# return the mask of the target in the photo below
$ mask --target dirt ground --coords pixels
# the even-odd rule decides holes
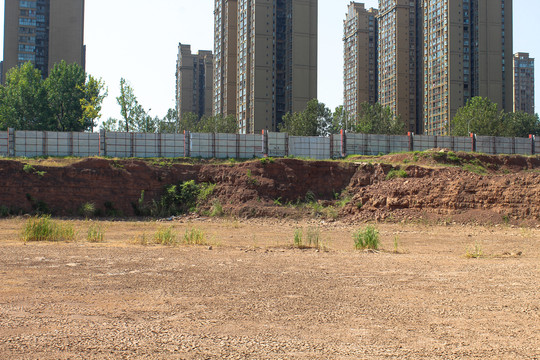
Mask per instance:
[[[88,243],[84,239],[89,222],[74,221],[79,240],[71,243],[23,243],[19,238],[25,219],[0,220],[0,359],[540,359],[540,229],[499,225],[486,227],[454,225],[444,226],[421,224],[378,224],[384,251],[374,253],[354,251],[351,233],[364,225],[283,220],[254,219],[250,221],[193,219],[167,223],[145,222],[101,222],[105,229],[105,243]],[[211,246],[145,246],[134,243],[134,239],[151,238],[158,227],[171,225],[180,234],[193,227],[203,230]],[[291,247],[294,230],[298,228],[318,227],[329,251],[301,250]],[[466,258],[474,247],[484,254],[479,258]],[[394,239],[398,243],[398,253],[394,253]]]

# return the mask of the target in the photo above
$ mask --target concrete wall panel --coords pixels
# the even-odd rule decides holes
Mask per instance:
[[[211,158],[214,156],[213,141],[213,134],[191,133],[190,136],[190,152],[192,157]]]
[[[9,155],[8,152],[8,132],[0,132],[0,156],[6,157]]]
[[[114,157],[118,157],[123,158],[132,156],[131,151],[131,133],[108,132],[106,138],[107,156]]]
[[[288,143],[287,134],[283,133],[276,133],[268,132],[268,148],[269,156],[274,157],[283,157],[287,155],[288,149]]]
[[[330,138],[314,137],[305,137],[289,136],[289,155],[301,157],[312,158],[322,160],[331,158],[330,149]]]
[[[248,159],[256,157],[263,157],[262,150],[262,140],[261,135],[249,134],[244,135],[239,135],[239,155],[240,159]]]

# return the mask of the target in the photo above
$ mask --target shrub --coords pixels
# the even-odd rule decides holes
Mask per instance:
[[[96,207],[94,203],[87,202],[80,206],[79,212],[82,216],[86,218],[90,218],[94,216],[96,212]]]
[[[158,201],[155,201],[149,206],[144,205],[144,193],[141,194],[141,197],[135,206],[136,214],[162,217],[179,215],[191,211],[195,211],[198,204],[204,203],[215,190],[216,184],[211,184],[205,183],[197,184],[192,180],[176,185],[170,185],[165,188],[164,193]]]
[[[87,241],[93,243],[103,242],[104,240],[104,232],[101,226],[97,224],[92,224],[89,228],[87,234]]]
[[[407,178],[408,176],[407,172],[405,170],[401,169],[393,169],[387,174],[386,179],[387,180],[389,180],[397,178]]]
[[[355,245],[355,250],[361,250],[365,249],[378,250],[380,245],[379,233],[377,229],[373,226],[368,226],[363,230],[359,230],[353,234],[353,238]]]
[[[32,173],[36,170],[35,169],[33,166],[29,164],[25,164],[23,167],[23,171],[27,173]]]
[[[7,217],[9,216],[11,212],[9,208],[3,205],[1,206],[0,207],[0,217]]]
[[[43,216],[38,216],[28,219],[23,229],[23,233],[22,237],[25,242],[34,241],[72,241],[75,237],[75,233],[73,227],[67,224],[62,224],[58,222],[51,220],[49,215],[45,215]]]
[[[219,200],[215,200],[212,206],[210,216],[215,217],[220,217],[224,215],[223,207]]]
[[[185,232],[183,240],[183,243],[187,245],[206,245],[207,243],[206,236],[202,230],[195,228],[191,228]]]
[[[162,228],[157,231],[154,236],[154,243],[162,245],[177,245],[178,243],[177,239],[177,235],[172,226],[171,226],[167,228]]]

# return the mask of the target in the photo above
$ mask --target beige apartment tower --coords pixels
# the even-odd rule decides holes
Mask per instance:
[[[512,35],[512,0],[467,0],[463,1],[443,0],[424,0],[423,5],[424,37],[424,121],[425,133],[431,135],[447,135],[451,126],[451,121],[459,108],[464,106],[469,99],[476,96],[486,97],[498,104],[501,110],[512,111],[513,72],[512,67],[513,48]]]
[[[258,133],[262,130],[276,131],[285,113],[304,111],[308,101],[317,97],[317,0],[236,0],[236,17],[231,14],[235,2],[220,0],[215,1],[215,40],[216,56],[219,49],[220,54],[215,63],[214,94],[214,113],[230,114],[231,103],[231,90],[235,91],[234,105],[240,133]],[[232,48],[234,42],[236,38],[236,54]],[[236,81],[231,80],[235,71]],[[231,62],[236,60],[235,67]],[[230,25],[235,22],[237,27]]]
[[[176,72],[176,107],[180,120],[186,113],[192,113],[200,117],[212,115],[213,64],[213,57],[211,51],[200,51],[196,54],[192,54],[190,45],[179,44]]]
[[[214,12],[215,39],[214,44],[214,64],[213,115],[221,114],[225,116],[231,115],[236,116],[236,81],[237,53],[237,0],[216,0]]]
[[[514,85],[513,87],[514,91],[514,96],[513,111],[518,112],[519,111],[534,115],[535,114],[534,73],[534,58],[530,58],[528,53],[516,53],[513,58],[513,69],[514,73],[513,77]]]
[[[368,103],[373,104],[377,102],[378,96],[378,41],[377,10],[372,8],[366,9],[363,3],[350,2],[344,23],[344,109],[347,113],[350,119],[355,120],[359,112],[362,103]]]
[[[379,102],[383,107],[388,107],[405,122],[407,131],[415,133],[419,131],[418,112],[419,84],[420,64],[418,46],[420,46],[421,33],[418,29],[419,5],[421,0],[379,0],[379,14],[378,18],[379,38],[378,50],[379,54],[378,62],[379,68]]]
[[[5,0],[4,49],[3,71],[4,77],[8,70],[30,61],[41,71],[43,77],[47,77],[50,69],[57,63],[64,59],[69,64],[76,63],[85,68],[84,23],[84,0]]]

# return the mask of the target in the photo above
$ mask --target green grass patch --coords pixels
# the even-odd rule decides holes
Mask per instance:
[[[53,220],[47,215],[41,215],[43,216],[38,216],[28,219],[24,226],[22,234],[22,239],[26,242],[49,241],[47,242],[68,241],[73,241],[75,237],[75,232],[72,225],[68,224],[64,224]]]
[[[390,170],[386,177],[386,180],[389,180],[397,178],[407,178],[408,176],[407,172],[403,169],[394,169]]]

